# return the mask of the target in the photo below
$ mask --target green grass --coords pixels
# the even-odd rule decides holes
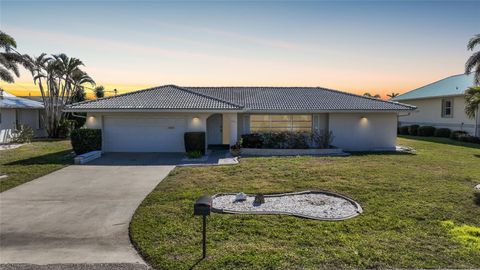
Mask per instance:
[[[399,144],[415,147],[417,154],[359,154],[348,157],[244,158],[238,166],[200,167],[189,167],[177,168],[147,197],[138,209],[131,223],[130,234],[133,243],[148,262],[158,269],[190,269],[193,265],[197,269],[289,269],[376,268],[480,268],[480,250],[461,239],[464,234],[475,237],[480,223],[480,196],[476,196],[472,186],[480,182],[480,145],[468,144],[437,138],[418,140],[399,138]],[[361,204],[364,210],[362,215],[345,221],[325,222],[280,215],[240,215],[212,214],[208,219],[208,259],[201,261],[201,218],[192,216],[192,204],[199,195],[242,191],[247,193],[300,191],[311,189],[325,189],[351,196]],[[468,243],[477,243],[469,238]]]
[[[0,151],[0,174],[6,174],[7,178],[0,179],[0,192],[7,190],[69,165],[73,162],[72,152],[70,142],[66,140],[50,140],[46,141],[35,141],[15,149],[5,150]]]

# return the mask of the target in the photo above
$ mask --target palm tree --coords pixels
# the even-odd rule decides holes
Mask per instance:
[[[480,86],[476,86],[478,87],[472,87],[468,88],[465,92],[465,101],[466,105],[465,108],[465,112],[469,118],[473,119],[477,119],[479,113],[480,105]],[[475,136],[478,136],[477,132],[478,128],[475,131]]]
[[[105,95],[105,90],[103,86],[96,86],[94,90],[94,94],[97,99],[99,98],[103,98]]]
[[[467,61],[465,65],[465,73],[468,74],[474,73],[474,80],[476,85],[480,85],[480,51],[478,51],[473,53]],[[469,40],[467,47],[469,51],[470,50],[473,51],[476,46],[480,44],[480,34],[477,34]]]
[[[382,97],[378,94],[373,95],[368,92],[365,92],[363,95],[363,96],[373,98],[379,99]]]
[[[389,97],[390,97],[390,99],[394,98],[400,95],[399,94],[399,93],[392,92],[392,93],[386,95]]]
[[[20,75],[18,67],[18,64],[23,64],[24,62],[22,56],[13,49],[17,46],[16,42],[14,38],[5,33],[0,30],[0,48],[3,49],[3,52],[0,52],[0,79],[8,83],[14,83],[14,77],[12,73],[17,77],[21,76]]]
[[[28,63],[28,67],[32,74],[35,84],[38,84],[42,97],[45,108],[46,128],[50,137],[58,137],[59,133],[59,125],[64,122],[65,116],[63,110],[66,105],[71,103],[77,99],[82,99],[84,91],[84,84],[95,85],[94,80],[79,68],[84,65],[78,58],[71,58],[64,54],[48,56],[43,54],[36,58],[28,56],[24,57]]]

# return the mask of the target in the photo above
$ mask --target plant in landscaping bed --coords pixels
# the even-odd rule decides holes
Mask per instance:
[[[409,135],[409,126],[401,126],[398,131],[400,135]]]
[[[29,143],[33,139],[34,133],[33,129],[27,125],[20,125],[18,129],[13,132],[11,142],[14,143]]]
[[[413,136],[417,136],[418,134],[418,130],[420,126],[418,125],[412,125],[408,127],[408,134]]]
[[[462,135],[466,135],[469,134],[465,131],[460,130],[456,130],[456,131],[451,132],[450,137],[450,139],[458,140],[458,136]]]
[[[245,134],[241,136],[242,143],[242,147],[247,148],[262,148],[263,146],[263,140],[261,134],[257,133],[252,133],[250,134]]]
[[[465,142],[474,143],[480,144],[480,137],[477,137],[466,134],[462,134],[457,136],[457,140]]]
[[[185,147],[187,154],[188,152],[199,151],[203,156],[205,153],[205,132],[186,132],[184,135],[184,141]]]
[[[321,149],[325,149],[330,148],[330,146],[332,142],[334,137],[332,132],[331,131],[321,130],[319,131],[315,130],[311,135],[311,141],[314,148]]]
[[[230,147],[230,151],[233,156],[239,156],[241,152],[242,142],[243,141],[242,138],[240,140],[235,143],[235,144]]]
[[[196,159],[202,157],[202,152],[200,151],[190,151],[186,152],[188,158],[192,159]]]
[[[72,131],[70,135],[71,139],[71,143],[74,151],[77,155],[83,154],[92,151],[101,150],[102,146],[102,134],[100,129],[77,129]]]
[[[435,127],[431,126],[422,126],[418,128],[418,136],[433,136],[435,131]]]
[[[434,135],[436,137],[442,137],[449,138],[451,134],[451,130],[447,128],[440,128],[435,130]]]

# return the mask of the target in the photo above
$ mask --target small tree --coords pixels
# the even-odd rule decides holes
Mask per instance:
[[[475,83],[476,85],[480,85],[480,51],[477,51],[472,54],[467,61],[465,65],[465,73],[468,74],[474,73],[474,77]],[[473,51],[476,46],[479,45],[480,47],[480,34],[477,34],[469,40],[467,47],[467,49]]]
[[[97,99],[99,98],[103,98],[105,95],[105,90],[103,86],[98,86],[94,88],[94,94]]]
[[[478,87],[472,87],[468,88],[465,92],[465,100],[466,104],[465,108],[465,112],[469,118],[477,120],[480,106],[480,86],[476,86]],[[478,136],[478,127],[475,131],[475,136]]]

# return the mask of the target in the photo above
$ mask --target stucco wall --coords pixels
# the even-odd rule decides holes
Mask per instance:
[[[1,116],[0,131],[0,143],[4,143],[8,142],[9,139],[14,129],[15,131],[15,123],[16,119],[15,114],[15,109],[0,109]]]
[[[453,130],[465,130],[473,135],[475,127],[475,119],[471,119],[464,113],[465,105],[464,96],[456,96],[454,97],[449,97],[453,99],[453,117],[442,117],[442,98],[436,98],[422,99],[402,101],[402,102],[416,106],[418,106],[416,110],[411,112],[409,116],[403,116],[399,117],[400,125],[408,125],[415,124],[449,128]]]
[[[329,113],[329,130],[332,131],[334,138],[333,145],[347,151],[368,151],[389,150],[393,150],[396,144],[397,122],[397,113]]]
[[[43,137],[47,136],[45,128],[39,126],[39,115],[41,112],[41,110],[35,109],[0,109],[2,119],[0,126],[0,143],[4,143],[8,142],[10,137],[12,133],[16,128],[17,116],[18,118],[18,123],[22,125],[26,125],[32,128],[34,132],[34,137]]]

